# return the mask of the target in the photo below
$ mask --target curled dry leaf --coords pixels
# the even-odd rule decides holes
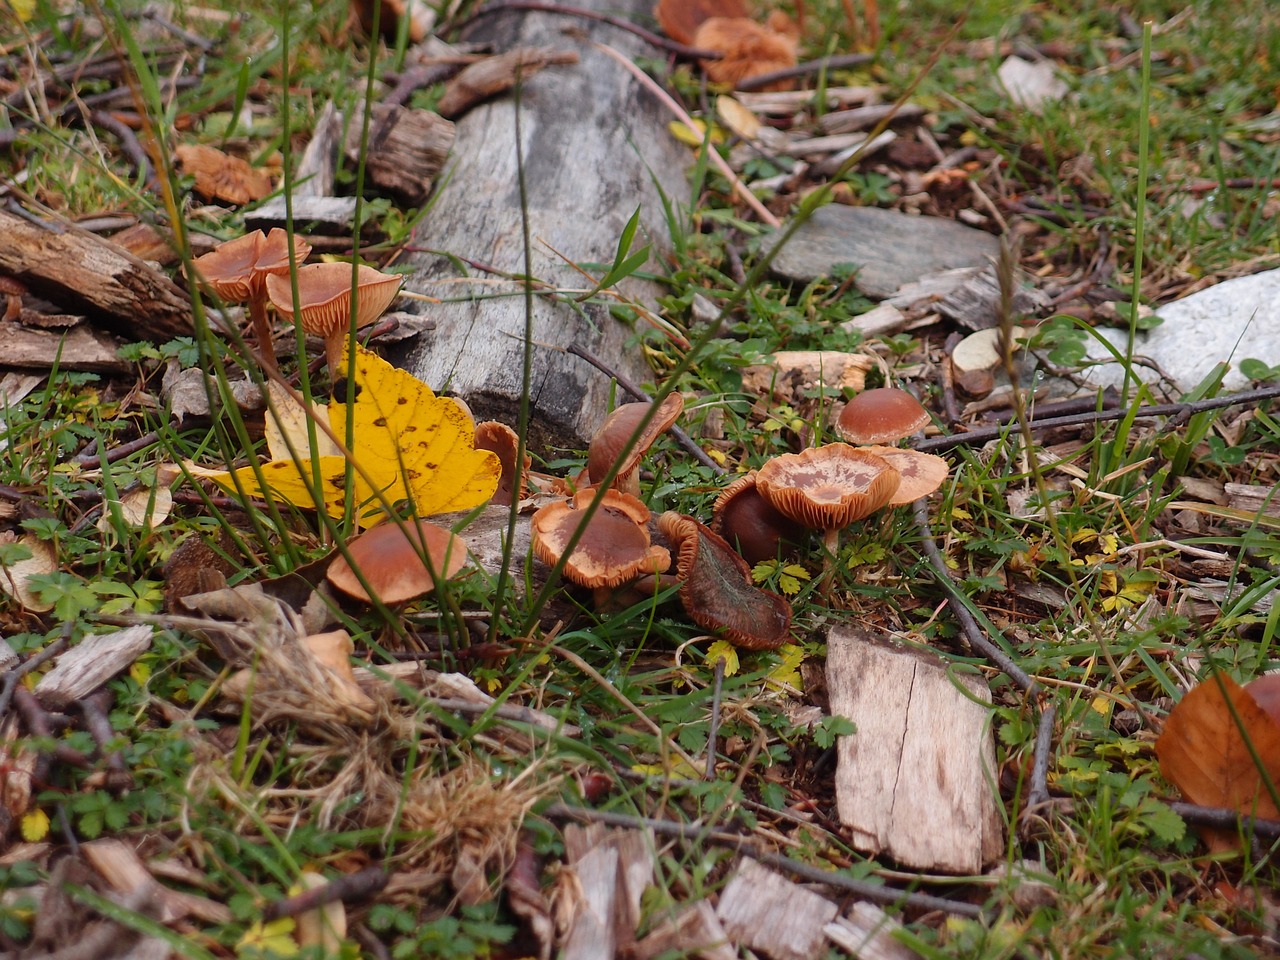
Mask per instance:
[[[14,543],[26,548],[31,556],[5,565],[0,564],[0,592],[7,593],[19,602],[30,613],[44,613],[54,608],[54,603],[37,598],[32,588],[31,577],[55,572],[60,568],[53,546],[29,533],[15,539],[12,533],[0,533],[0,545]]]
[[[1254,759],[1255,752],[1273,785],[1280,785],[1280,724],[1246,688],[1241,687],[1225,675],[1215,675],[1191,689],[1171,712],[1155,747],[1162,773],[1194,804],[1235,809],[1244,815],[1276,820],[1280,814]],[[1212,851],[1230,850],[1239,846],[1235,832],[1206,828],[1200,834]],[[1265,684],[1259,692],[1270,706],[1273,694],[1270,686]]]
[[[680,597],[687,613],[694,623],[722,635],[735,645],[749,649],[775,649],[790,639],[791,607],[785,597],[756,588],[751,581],[750,568],[725,540],[691,517],[668,511],[658,519],[659,528],[677,550],[678,573],[682,582]]]
[[[185,174],[194,176],[194,191],[206,200],[216,200],[239,206],[265,198],[272,190],[271,178],[267,173],[254,168],[245,161],[209,146],[193,144],[187,144],[176,147],[175,156]]]

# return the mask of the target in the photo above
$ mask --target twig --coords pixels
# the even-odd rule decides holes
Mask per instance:
[[[633,34],[651,45],[668,52],[679,58],[691,60],[720,60],[723,56],[722,52],[691,47],[653,33],[627,20],[598,12],[570,6],[533,0],[508,0],[503,3],[484,6],[469,18],[456,25],[455,29],[459,32],[479,18],[511,11],[538,12],[577,17],[607,24]]]
[[[875,57],[870,54],[848,54],[826,57],[743,79],[736,84],[735,89],[744,92],[756,91],[771,84],[798,77],[834,70],[851,69],[874,61]]]
[[[68,622],[64,626],[62,635],[52,641],[39,651],[6,673],[0,683],[0,720],[4,717],[21,678],[26,674],[58,654],[67,646],[71,632],[74,628],[74,623]]]
[[[982,907],[974,904],[960,903],[928,894],[914,893],[854,879],[843,874],[814,867],[759,849],[757,843],[748,836],[709,829],[700,825],[640,817],[555,803],[543,810],[542,815],[555,820],[580,820],[633,829],[652,829],[655,833],[692,841],[705,841],[736,850],[763,864],[813,883],[820,883],[876,902],[906,905],[925,910],[937,910],[956,915],[978,918],[983,915]]]
[[[1047,781],[1056,715],[1056,706],[1051,703],[1042,704],[1034,751],[1030,785],[1027,796],[1026,811],[1034,810],[1050,800]]]
[[[582,731],[577,726],[559,721],[549,714],[521,705],[505,703],[496,705],[489,703],[483,703],[457,698],[441,698],[427,697],[424,702],[444,710],[474,716],[488,714],[502,720],[520,722],[543,731],[554,732],[566,737],[578,737]]]
[[[725,657],[721,656],[715,660],[712,707],[709,727],[705,779],[710,780],[714,779],[716,764],[716,745],[721,717],[721,698],[726,665]]]
[[[1197,413],[1239,405],[1252,404],[1280,397],[1280,385],[1196,401],[1140,406],[1134,414],[1135,418],[1169,416],[1174,418],[1170,425],[1174,427]],[[984,442],[1004,436],[1008,431],[1010,424],[1006,423],[949,436],[931,438],[915,442],[912,448],[924,452],[945,451],[961,445]],[[1033,431],[1118,420],[1130,414],[1128,407],[1040,419],[1030,418],[1028,425]]]
[[[93,124],[106,130],[116,137],[122,150],[135,167],[135,172],[143,184],[151,183],[153,173],[150,161],[145,150],[132,130],[128,126],[105,111],[96,110],[90,113],[89,119]]]
[[[99,455],[95,446],[73,457],[71,462],[75,465],[92,469],[115,462],[131,455],[159,442],[159,435],[155,432],[149,432],[133,440],[115,447],[107,451],[104,459]]]
[[[292,896],[270,902],[265,905],[262,912],[263,922],[269,922],[286,917],[294,917],[329,903],[340,901],[347,902],[365,900],[382,890],[389,883],[390,875],[381,867],[370,867],[355,873],[340,876],[325,884]]]
[[[650,399],[635,382],[622,372],[613,369],[584,348],[575,343],[566,348],[567,352],[584,360],[617,382],[629,394],[640,401]],[[709,457],[684,430],[674,425],[668,429],[680,446],[693,456],[702,464],[708,467],[717,475],[724,475],[726,470]]]
[[[112,727],[107,712],[112,696],[108,691],[102,690],[77,702],[84,719],[85,726],[104,759],[107,767],[106,786],[113,790],[123,790],[132,785],[132,777],[125,762],[123,754],[119,749],[108,751],[107,747],[116,737],[116,732]]]

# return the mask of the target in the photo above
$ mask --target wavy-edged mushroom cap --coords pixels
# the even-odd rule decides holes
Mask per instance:
[[[860,445],[884,444],[900,440],[922,429],[932,421],[929,414],[916,398],[905,390],[889,387],[883,387],[864,391],[853,397],[844,407],[834,425],[835,431],[847,442]]]
[[[735,547],[745,560],[752,564],[777,557],[780,545],[795,539],[796,524],[773,506],[756,488],[756,471],[751,471],[736,480],[722,491],[713,507],[713,530]]]
[[[192,264],[221,300],[230,303],[239,303],[264,294],[266,278],[271,275],[287,274],[289,269],[289,235],[282,228],[274,228],[267,234],[257,230],[220,244],[211,251],[195,259]],[[293,242],[296,260],[300,263],[309,255],[312,246],[295,235]]]
[[[751,12],[744,0],[659,0],[654,12],[660,26],[668,36],[680,43],[690,45],[699,25],[711,17],[749,17]]]
[[[326,338],[348,330],[352,293],[352,268],[350,263],[334,261],[307,265],[299,268],[297,274],[299,297],[298,322],[307,333]],[[400,275],[386,274],[368,265],[359,265],[356,272],[355,294],[357,298],[356,327],[362,327],[374,322],[387,309],[398,293],[403,279]],[[281,315],[291,320],[295,317],[291,283],[288,277],[272,274],[267,277],[266,285],[269,297]]]
[[[883,458],[846,444],[837,443],[804,450],[798,454],[784,454],[766,462],[757,473],[756,484],[759,491],[773,506],[786,516],[810,528],[828,531],[841,529],[879,509],[891,500],[899,484],[899,473]]]
[[[486,421],[475,424],[475,449],[489,450],[497,455],[502,465],[502,475],[491,502],[500,505],[509,505],[524,498],[527,490],[527,478],[532,458],[526,450],[520,469],[516,469],[516,458],[519,446],[519,437],[511,427],[498,421]]]
[[[620,405],[611,412],[594,435],[589,446],[587,467],[588,483],[597,485],[619,457],[651,406],[649,400]],[[670,393],[663,401],[642,433],[632,447],[618,471],[612,485],[621,490],[638,491],[638,477],[636,473],[640,460],[660,434],[674,424],[684,407],[683,397],[677,393]]]
[[[948,474],[949,466],[943,458],[911,449],[883,446],[871,446],[860,448],[884,459],[898,472],[901,478],[899,486],[886,506],[894,507],[905,505],[930,494],[941,487]]]
[[[677,550],[677,571],[681,582],[680,597],[690,620],[702,627],[719,632],[733,644],[749,649],[773,649],[788,641],[790,634],[792,609],[789,602],[780,595],[758,589],[752,584],[750,568],[725,540],[691,517],[668,510],[658,518],[658,527]]]
[[[645,574],[663,573],[670,567],[671,557],[665,548],[651,544],[647,525],[650,515],[648,508],[634,496],[611,489],[606,492],[563,568],[565,577],[575,583],[589,588],[616,587]],[[554,566],[563,554],[570,539],[581,524],[596,493],[594,487],[580,490],[569,500],[557,501],[540,508],[531,519],[532,547],[536,557],[549,566]]]
[[[387,605],[399,604],[433,591],[437,580],[445,580],[455,575],[467,562],[466,542],[439,525],[420,520],[403,524],[389,522],[377,526],[349,541],[347,548],[351,563],[343,555],[334,559],[327,572],[327,578],[338,590],[366,603],[371,602],[371,592],[364,588],[351,566],[358,568],[373,594]]]

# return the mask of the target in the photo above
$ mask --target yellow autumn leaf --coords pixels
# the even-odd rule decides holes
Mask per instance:
[[[713,671],[717,660],[723,658],[725,662],[724,673],[726,677],[735,675],[740,667],[737,649],[734,645],[725,640],[718,640],[709,645],[704,661]]]
[[[34,14],[36,5],[35,0],[7,0],[7,4],[13,11],[19,21],[26,22],[30,20]]]
[[[481,505],[492,496],[500,479],[501,465],[497,455],[474,447],[474,423],[465,408],[452,398],[438,397],[423,382],[356,345],[354,385],[343,380],[327,411],[330,428],[339,439],[347,438],[349,399],[352,433],[348,443],[353,465],[349,482],[358,524],[369,528],[387,518],[386,505],[410,499],[417,517],[465,510]],[[231,494],[283,501],[305,509],[317,509],[313,490],[318,489],[322,506],[333,517],[343,517],[349,466],[344,455],[323,453],[315,458],[293,459],[286,454],[260,465],[262,484],[251,466],[231,472],[192,471],[214,481]],[[267,419],[281,453],[291,430],[291,414]]]
[[[783,644],[773,653],[781,659],[778,664],[772,668],[766,678],[766,684],[770,686],[792,689],[798,691],[803,691],[803,681],[799,669],[805,655],[803,646],[793,644]]]
[[[34,808],[23,815],[20,822],[20,831],[24,841],[28,843],[35,843],[44,839],[49,834],[50,818],[41,808]]]
[[[293,936],[296,925],[294,918],[284,917],[265,924],[260,921],[254,922],[235,946],[237,957],[292,957],[299,953],[299,947]]]

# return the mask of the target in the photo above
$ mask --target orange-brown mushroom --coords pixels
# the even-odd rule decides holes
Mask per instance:
[[[915,450],[885,446],[870,446],[859,448],[886,460],[900,475],[900,484],[886,506],[893,507],[905,505],[930,494],[941,487],[948,474],[948,464],[943,458]]]
[[[453,576],[465,565],[467,558],[466,542],[446,529],[423,520],[402,524],[391,522],[379,525],[349,541],[347,551],[350,558],[339,556],[328,566],[327,577],[333,586],[349,596],[368,604],[374,595],[387,605],[400,604],[433,591],[437,583]]]
[[[658,527],[677,550],[677,571],[681,581],[680,596],[687,613],[694,623],[723,635],[731,643],[749,649],[774,649],[789,640],[792,614],[790,603],[780,595],[761,590],[752,584],[750,568],[725,540],[691,517],[669,511],[659,516]]]
[[[713,529],[736,549],[751,564],[777,558],[781,545],[797,540],[799,525],[778,511],[756,488],[756,472],[752,471],[736,480],[722,491],[713,507],[714,520]]]
[[[804,450],[798,454],[785,454],[766,462],[757,473],[756,484],[761,495],[786,516],[810,528],[822,530],[829,556],[834,556],[840,530],[889,503],[900,482],[900,475],[885,459],[846,444],[837,443]]]
[[[210,287],[220,300],[229,303],[247,303],[253,331],[265,367],[275,370],[276,362],[273,338],[266,311],[267,300],[266,281],[269,276],[287,276],[290,268],[290,237],[284,229],[274,228],[267,234],[257,230],[221,244],[192,262],[198,276]],[[295,235],[292,245],[294,259],[300,264],[309,254],[312,246]]]
[[[502,475],[491,502],[500,505],[509,505],[514,501],[519,501],[526,495],[528,484],[528,473],[532,460],[527,450],[518,470],[516,464],[516,458],[519,447],[519,437],[511,427],[498,421],[486,421],[475,424],[475,449],[489,450],[497,455],[502,465]]]
[[[395,299],[402,283],[402,276],[384,273],[366,265],[356,267],[354,288],[351,263],[334,261],[303,266],[297,272],[299,301],[296,320],[306,333],[324,338],[327,358],[331,372],[340,368],[343,347],[350,324],[353,294],[356,306],[355,326],[359,328],[374,323]],[[291,320],[295,317],[291,283],[287,277],[267,276],[267,294],[281,315]]]
[[[683,410],[684,402],[681,394],[673,393],[666,397],[624,458],[622,454],[628,443],[636,433],[642,420],[652,406],[647,400],[620,405],[612,411],[593,436],[588,452],[587,483],[597,486],[616,461],[623,460],[611,484],[614,488],[634,494],[639,492],[638,467],[641,459],[657,438],[673,424]]]
[[[750,11],[744,0],[659,0],[654,13],[662,30],[671,38],[682,44],[691,45],[698,27],[707,20],[714,17],[724,17],[737,18],[750,16]]]
[[[721,59],[700,61],[702,66],[711,81],[733,86],[747,78],[788,68],[797,63],[797,38],[793,33],[778,31],[778,27],[790,21],[771,19],[769,27],[745,17],[713,17],[700,24],[693,37],[693,46],[703,50],[713,50],[721,53]],[[790,86],[790,81],[783,81],[766,89],[778,89]]]
[[[916,398],[906,391],[890,387],[884,387],[863,391],[852,398],[841,411],[834,425],[836,433],[847,442],[859,445],[885,444],[900,440],[922,429],[930,423],[930,416]]]
[[[651,544],[647,525],[650,515],[648,508],[635,497],[610,488],[604,496],[563,567],[564,576],[572,582],[590,588],[615,588],[646,574],[661,574],[670,567],[671,557],[665,548]],[[564,553],[569,541],[587,516],[586,511],[596,494],[594,487],[580,490],[569,500],[556,501],[539,509],[531,518],[532,548],[537,559],[553,567]]]

